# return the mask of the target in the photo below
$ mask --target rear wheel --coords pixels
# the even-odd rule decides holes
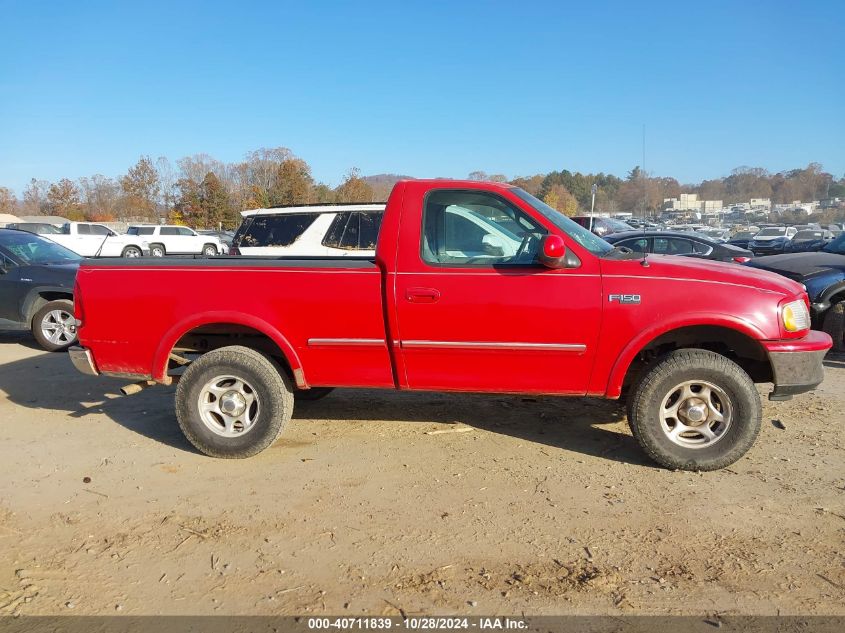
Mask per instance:
[[[631,395],[629,406],[629,422],[634,436],[648,455],[662,466],[674,469],[707,471],[725,467],[736,461],[750,449],[759,433],[761,421],[761,402],[753,382],[743,369],[728,358],[707,350],[683,349],[665,354],[646,370]]]
[[[297,402],[302,401],[306,402],[319,400],[330,394],[335,389],[331,387],[315,387],[310,389],[296,390],[294,393],[294,397]]]
[[[253,456],[270,446],[278,437],[291,417],[293,408],[293,392],[288,378],[275,361],[255,350],[240,346],[229,346],[206,353],[188,366],[179,382],[176,394],[176,412],[179,425],[188,440],[201,452],[210,456],[224,458],[243,458]]]
[[[825,314],[822,326],[824,331],[832,337],[833,341],[833,350],[839,352],[845,351],[845,300],[831,307]]]
[[[150,255],[153,257],[165,257],[166,253],[165,247],[161,244],[150,244]]]
[[[77,339],[76,322],[73,313],[73,303],[69,300],[56,300],[47,303],[34,315],[31,326],[32,332],[37,342],[45,349],[49,351],[57,351],[66,349],[75,343]]]

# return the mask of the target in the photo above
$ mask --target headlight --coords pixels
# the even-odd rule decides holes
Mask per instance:
[[[810,325],[810,316],[806,305],[803,300],[798,300],[787,303],[783,307],[781,313],[782,322],[786,331],[791,332],[796,332],[809,329]]]

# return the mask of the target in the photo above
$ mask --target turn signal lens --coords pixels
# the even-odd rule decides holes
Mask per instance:
[[[797,300],[784,305],[782,311],[782,320],[785,329],[790,332],[794,332],[809,329],[810,323],[809,312],[803,300]]]

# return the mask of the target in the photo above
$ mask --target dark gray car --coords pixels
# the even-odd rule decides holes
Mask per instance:
[[[73,314],[73,286],[81,257],[60,245],[32,233],[19,230],[0,229],[0,329],[30,330],[40,345],[50,351],[64,350],[76,342],[76,324]]]
[[[660,231],[629,231],[624,233],[616,233],[603,238],[614,246],[626,247],[636,252],[660,254],[677,255],[717,261],[744,263],[754,256],[751,251],[730,244],[717,242],[701,234],[690,232]]]

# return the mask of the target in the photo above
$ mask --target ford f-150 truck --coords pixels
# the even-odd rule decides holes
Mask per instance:
[[[730,465],[752,447],[761,426],[761,404],[755,383],[774,383],[769,397],[776,400],[814,389],[823,379],[822,357],[831,346],[829,335],[811,330],[807,296],[801,284],[777,275],[734,265],[665,256],[645,256],[614,247],[523,190],[505,184],[439,180],[400,181],[392,191],[382,221],[374,258],[198,258],[186,260],[93,260],[82,263],[77,279],[75,311],[80,345],[69,354],[77,368],[86,373],[120,376],[142,385],[178,381],[175,416],[189,441],[204,454],[227,458],[251,456],[273,444],[290,418],[295,402],[320,397],[335,387],[539,394],[625,398],[632,433],[650,457],[668,468],[711,470]],[[143,314],[143,327],[127,326],[125,314]]]

